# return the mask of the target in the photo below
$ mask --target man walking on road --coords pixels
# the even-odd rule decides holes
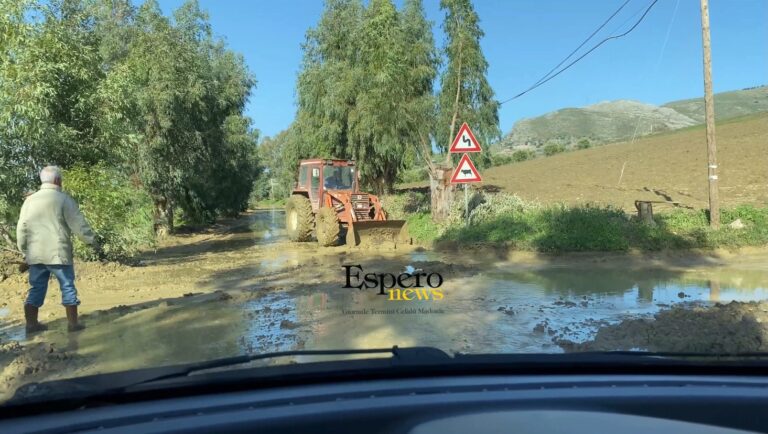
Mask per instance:
[[[38,310],[43,305],[48,286],[49,277],[52,273],[57,279],[62,293],[62,303],[65,307],[69,332],[82,330],[84,326],[78,322],[78,307],[80,303],[74,283],[75,279],[71,237],[73,232],[84,242],[96,247],[95,237],[74,199],[61,191],[62,177],[59,168],[55,166],[46,166],[40,173],[41,186],[40,190],[26,198],[21,209],[17,230],[17,244],[29,266],[29,278],[30,288],[24,307],[27,332],[45,331],[48,327],[38,322]]]

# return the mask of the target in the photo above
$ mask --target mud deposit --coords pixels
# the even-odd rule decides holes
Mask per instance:
[[[438,347],[450,353],[555,352],[583,350],[642,349],[665,351],[764,351],[766,303],[750,303],[768,299],[768,253],[756,251],[747,256],[730,254],[587,255],[552,257],[480,249],[432,251],[410,246],[318,247],[316,243],[289,243],[283,232],[283,213],[264,209],[204,230],[191,230],[162,241],[156,250],[144,253],[135,264],[85,263],[76,265],[82,319],[88,328],[76,334],[67,333],[58,285],[53,280],[39,317],[50,329],[30,337],[24,332],[22,306],[27,287],[25,275],[12,275],[0,284],[0,399],[9,397],[21,384],[75,376],[205,360],[236,355],[296,349],[333,349],[423,345]],[[345,288],[345,265],[359,265],[363,273],[439,273],[443,298],[395,299],[375,288]],[[306,357],[274,360],[273,364],[310,360]]]
[[[728,304],[717,304],[711,307],[678,307],[658,313],[653,318],[627,319],[618,324],[605,326],[599,329],[594,339],[581,343],[562,341],[558,343],[568,351],[643,350],[662,352],[688,352],[729,354],[768,351],[768,302],[732,302]]]
[[[11,276],[16,275],[25,270],[26,268],[22,262],[22,256],[14,252],[5,251],[0,248],[0,282]]]

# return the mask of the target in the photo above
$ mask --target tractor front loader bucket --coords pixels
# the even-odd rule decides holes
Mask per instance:
[[[346,239],[348,246],[356,246],[360,245],[372,247],[383,245],[389,245],[393,247],[397,247],[397,245],[408,245],[412,244],[412,240],[408,232],[405,220],[387,220],[383,221],[361,221],[349,223]]]

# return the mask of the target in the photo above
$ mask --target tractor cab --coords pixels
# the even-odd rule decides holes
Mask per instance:
[[[354,160],[322,159],[315,159],[311,160],[304,160],[300,163],[298,179],[294,191],[306,192],[310,200],[316,207],[321,200],[325,191],[334,191],[357,192],[359,183],[357,170]]]
[[[353,191],[356,183],[356,171],[354,166],[325,165],[322,170],[324,189],[329,190],[336,190]]]
[[[310,159],[300,161],[297,183],[286,205],[286,228],[290,239],[294,241],[309,241],[313,232],[321,245],[327,246],[336,245],[341,234],[345,234],[347,244],[356,245],[369,238],[369,232],[379,239],[389,239],[396,243],[406,240],[405,222],[398,220],[388,220],[377,196],[359,191],[359,173],[354,160],[326,159]]]

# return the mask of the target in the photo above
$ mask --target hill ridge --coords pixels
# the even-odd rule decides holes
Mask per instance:
[[[585,139],[592,144],[601,144],[620,141],[664,131],[671,131],[704,123],[704,109],[703,98],[693,98],[673,101],[658,106],[648,103],[630,99],[603,101],[583,107],[567,107],[538,116],[519,120],[501,142],[502,146],[512,148],[539,148],[550,143],[562,144],[567,147]],[[715,110],[717,119],[722,120],[762,112],[768,112],[768,86],[763,85],[734,91],[721,92],[715,95]]]

